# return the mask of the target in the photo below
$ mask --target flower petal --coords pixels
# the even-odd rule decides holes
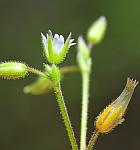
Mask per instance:
[[[59,39],[59,35],[57,34],[55,34],[53,40],[53,47],[56,53],[58,51],[58,47]]]
[[[59,53],[63,47],[64,45],[64,38],[61,34],[60,36],[60,38],[58,34],[55,34],[53,40],[53,47],[55,51],[55,52]]]
[[[64,38],[61,34],[58,42],[58,53],[61,51],[64,45]]]

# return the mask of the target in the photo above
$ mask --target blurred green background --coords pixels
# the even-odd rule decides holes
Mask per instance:
[[[19,60],[41,69],[45,60],[42,54],[42,50],[40,44],[40,32],[46,33],[50,28],[53,33],[61,33],[66,37],[70,31],[73,33],[73,38],[77,39],[78,35],[86,36],[86,32],[91,23],[101,15],[106,15],[108,22],[108,26],[107,33],[102,43],[94,48],[92,55],[93,61],[93,70],[90,83],[91,87],[90,92],[88,135],[88,140],[93,130],[95,118],[104,107],[113,99],[118,96],[124,87],[127,77],[133,77],[140,81],[140,8],[139,10],[140,0],[119,0],[115,1],[111,0],[53,0],[0,0],[0,61],[11,60]],[[0,150],[58,150],[71,149],[64,126],[58,110],[54,94],[52,93],[41,96],[25,95],[22,90],[24,86],[35,80],[36,76],[31,75],[22,80],[10,81],[0,79]],[[140,88],[138,86],[133,97],[123,124],[115,129],[112,133],[100,136],[95,148],[97,150],[135,150],[140,148],[140,99]],[[79,142],[81,101],[81,78],[80,74],[77,73],[65,76],[62,87],[64,92],[65,99],[67,104],[70,116]],[[76,46],[71,48],[70,52],[62,65],[72,65],[76,64]]]

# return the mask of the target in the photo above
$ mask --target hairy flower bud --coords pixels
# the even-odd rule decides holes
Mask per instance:
[[[17,79],[23,77],[28,73],[28,69],[26,65],[24,63],[16,62],[4,62],[6,63],[1,63],[0,66],[0,77],[7,79]]]
[[[94,22],[93,23],[89,29],[87,35],[87,37],[89,41],[90,42],[94,44],[96,44],[100,43],[104,36],[106,30],[107,24],[106,18],[103,16],[102,16]]]
[[[135,81],[129,78],[127,79],[127,83],[123,91],[119,97],[108,106],[107,106],[101,114],[97,117],[96,124],[96,129],[101,133],[105,133],[109,132],[124,120],[123,117],[131,98],[135,88],[137,85],[138,83],[135,79]]]
[[[25,94],[26,92],[26,94],[39,95],[44,94],[50,92],[52,89],[52,81],[46,78],[42,77],[38,77],[37,80],[29,85],[25,86],[23,90]]]
[[[80,36],[78,39],[78,47],[77,60],[79,67],[81,70],[82,71],[90,71],[91,65],[90,50],[84,40],[83,37]]]

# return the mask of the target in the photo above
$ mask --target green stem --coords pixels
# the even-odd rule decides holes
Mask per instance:
[[[88,145],[87,150],[92,150],[94,145],[95,145],[96,142],[99,135],[99,131],[97,130],[95,130],[91,137],[91,138]]]
[[[60,68],[60,72],[65,74],[68,73],[79,72],[81,70],[76,66],[67,66]]]
[[[86,140],[87,128],[88,112],[88,105],[89,101],[88,103],[89,91],[89,85],[90,71],[83,71],[82,74],[82,94],[83,92],[82,99],[82,105],[81,120],[81,133],[80,148],[81,150],[85,150],[86,148]]]
[[[65,74],[70,73],[79,72],[79,68],[76,66],[67,66],[60,68],[60,72]],[[30,67],[28,67],[28,71],[35,74],[46,78],[46,74],[37,69]],[[47,76],[47,78],[48,78],[48,77]]]
[[[68,113],[64,100],[61,89],[60,83],[59,83],[54,86],[54,90],[56,95],[58,104],[60,109],[60,114],[61,114],[64,121],[65,127],[66,125],[66,130],[67,130],[70,141],[71,142],[72,150],[78,150],[78,149],[74,133],[72,127],[68,114]]]
[[[45,74],[39,70],[31,67],[28,67],[28,71],[37,75],[47,78],[46,74]]]

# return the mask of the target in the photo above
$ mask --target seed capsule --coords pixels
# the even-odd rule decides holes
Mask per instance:
[[[138,83],[135,79],[135,81],[132,79],[128,78],[127,81],[127,83],[123,91],[119,97],[108,106],[107,106],[101,114],[97,117],[96,124],[96,129],[101,133],[105,133],[109,132],[124,120],[123,117],[131,98],[135,88],[137,85]]]
[[[17,79],[23,77],[28,73],[28,69],[26,65],[22,63],[16,62],[4,62],[6,63],[1,63],[0,66],[0,77],[7,79]]]

